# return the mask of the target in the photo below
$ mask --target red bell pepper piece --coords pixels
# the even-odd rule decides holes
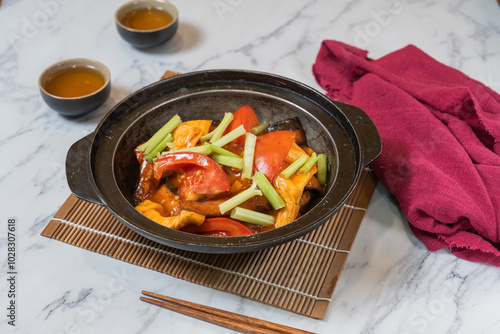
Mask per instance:
[[[179,170],[182,174],[180,178],[179,195],[182,199],[192,199],[193,196],[199,195],[216,194],[230,190],[230,185],[228,177],[217,163],[208,157],[199,153],[189,152],[173,152],[159,157],[154,160],[154,177],[158,179],[162,178],[164,172],[168,170]]]
[[[275,177],[284,161],[293,143],[295,135],[292,131],[274,131],[258,137],[256,143],[254,158],[254,165],[257,171],[262,172],[270,182]]]
[[[190,233],[208,235],[229,236],[241,236],[254,234],[251,230],[244,225],[230,218],[220,217],[210,218],[205,220],[203,224],[199,226],[193,225],[188,225],[180,230]]]
[[[233,130],[237,128],[241,125],[243,125],[246,131],[250,132],[252,128],[258,126],[259,122],[255,112],[251,107],[247,106],[243,106],[237,110],[233,114],[234,118],[228,126],[225,132],[226,134]],[[245,140],[245,136],[242,135],[231,142],[238,146],[244,146]]]

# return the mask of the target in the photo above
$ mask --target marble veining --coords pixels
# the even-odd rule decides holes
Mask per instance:
[[[0,108],[5,118],[0,123],[0,147],[2,158],[0,182],[2,223],[0,229],[0,266],[2,281],[0,285],[1,333],[227,333],[231,331],[170,312],[139,301],[140,291],[144,289],[320,333],[500,333],[499,297],[500,293],[500,272],[496,267],[460,260],[445,250],[431,253],[413,236],[395,200],[382,185],[378,185],[340,277],[324,320],[314,320],[236,296],[193,284],[42,237],[40,233],[70,193],[65,177],[65,158],[70,145],[93,131],[100,120],[115,104],[134,91],[159,79],[166,70],[181,72],[220,68],[232,68],[265,71],[292,78],[320,90],[310,70],[323,39],[335,39],[368,50],[370,57],[377,58],[412,43],[436,59],[463,72],[500,93],[500,7],[496,0],[371,0],[302,0],[284,1],[244,0],[172,1],[180,10],[180,26],[177,34],[168,44],[149,50],[136,50],[120,39],[113,22],[114,11],[125,1],[38,0],[34,1],[2,1],[0,8]],[[112,91],[106,103],[94,112],[76,119],[63,118],[43,103],[37,87],[38,77],[45,67],[59,60],[78,57],[93,58],[106,64],[111,71]],[[17,254],[16,327],[9,325],[6,310],[8,300],[7,221],[10,217],[16,220]]]

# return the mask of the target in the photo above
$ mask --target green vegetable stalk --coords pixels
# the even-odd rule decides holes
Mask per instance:
[[[223,214],[244,202],[249,199],[255,196],[262,196],[262,192],[256,188],[256,184],[251,184],[253,185],[249,188],[236,195],[224,202],[219,205],[219,209],[221,213],[222,214]]]
[[[274,225],[275,219],[273,216],[254,211],[246,209],[239,207],[237,207],[231,211],[230,217],[234,219],[254,224],[263,225],[263,226]]]
[[[269,202],[273,207],[276,210],[283,208],[286,204],[275,189],[267,179],[265,175],[261,172],[256,172],[252,178],[256,183],[258,187]]]

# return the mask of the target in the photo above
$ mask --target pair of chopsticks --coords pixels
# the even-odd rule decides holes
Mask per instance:
[[[313,334],[313,333],[282,325],[246,316],[231,312],[202,305],[142,290],[142,294],[153,298],[139,297],[142,301],[173,311],[201,320],[243,333],[262,334]]]

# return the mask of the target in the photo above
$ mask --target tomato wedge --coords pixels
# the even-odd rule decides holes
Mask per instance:
[[[180,170],[182,174],[180,179],[179,192],[180,199],[194,199],[199,195],[215,194],[231,190],[228,177],[217,163],[208,157],[199,153],[189,152],[174,152],[161,156],[154,160],[154,178],[161,179],[165,171],[170,170]]]
[[[249,132],[254,127],[258,126],[259,122],[255,112],[251,107],[247,106],[243,106],[237,110],[233,114],[234,118],[227,128],[225,133],[228,133],[241,125],[243,125],[246,131]],[[242,135],[231,142],[239,146],[244,146],[245,140],[245,136]]]
[[[209,235],[239,236],[249,235],[254,234],[251,230],[242,224],[232,219],[223,217],[218,217],[214,218],[210,218],[205,220],[203,224],[199,226],[193,225],[188,225],[181,229],[182,231],[190,233]]]
[[[254,165],[257,171],[262,172],[270,182],[274,178],[282,165],[294,140],[295,134],[291,131],[274,131],[258,137],[257,139],[254,156]]]

